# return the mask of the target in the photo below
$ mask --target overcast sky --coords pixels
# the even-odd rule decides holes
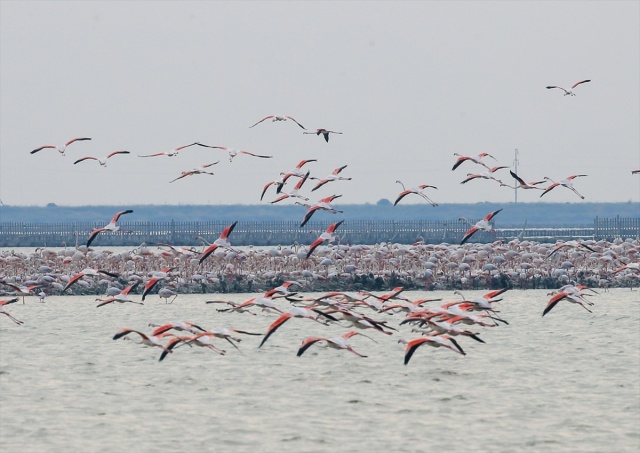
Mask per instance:
[[[519,151],[518,173],[527,181],[587,174],[573,182],[587,202],[640,202],[640,176],[630,172],[640,167],[640,1],[503,2],[106,2],[0,1],[0,200],[8,205],[250,204],[259,204],[263,186],[304,159],[318,159],[306,166],[314,177],[323,177],[336,167],[349,165],[341,174],[353,180],[332,182],[308,195],[315,181],[308,181],[300,191],[314,200],[334,194],[344,195],[335,204],[374,203],[383,198],[393,200],[402,189],[396,179],[411,187],[424,183],[439,187],[425,192],[436,203],[511,202],[514,191],[488,179],[459,184],[468,174],[487,170],[468,161],[452,172],[456,154],[473,155],[486,151],[498,159],[487,164],[513,167],[515,150]],[[267,160],[239,154],[231,163],[225,151],[192,146],[174,157],[138,158],[197,141],[274,156]],[[559,187],[540,198],[540,191],[518,191],[518,201],[583,202],[572,191]],[[292,121],[250,125],[270,114],[290,115],[311,131],[321,127],[341,132],[326,143],[320,136],[306,135]],[[46,144],[61,144],[74,137],[89,137],[93,140],[71,144],[63,158],[56,150],[29,151]],[[215,175],[194,175],[169,184],[180,172],[218,160],[210,169]],[[83,156],[102,157],[114,150],[129,150],[132,154],[114,156],[103,169],[95,160],[72,164]],[[549,84],[567,87],[585,78],[592,81],[575,88],[575,97],[544,88]],[[514,184],[506,168],[494,174],[508,184]],[[401,203],[427,203],[418,196],[409,196]],[[268,189],[263,205],[276,198],[274,189]]]

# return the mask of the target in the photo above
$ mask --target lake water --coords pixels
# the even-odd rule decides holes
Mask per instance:
[[[285,324],[258,350],[261,337],[244,335],[238,351],[220,339],[216,344],[228,352],[224,357],[204,348],[179,347],[159,363],[160,350],[120,340],[114,342],[111,337],[124,326],[150,333],[149,323],[189,320],[205,328],[223,326],[264,333],[276,314],[217,313],[219,305],[203,303],[220,295],[180,295],[173,304],[166,304],[153,294],[143,305],[121,304],[97,308],[93,296],[50,296],[41,305],[36,297],[4,307],[25,324],[20,326],[0,316],[0,452],[101,451],[157,452],[164,451],[267,452],[385,452],[460,451],[473,452],[638,452],[640,448],[640,290],[617,289],[591,296],[593,315],[576,305],[562,302],[544,318],[540,317],[548,299],[547,290],[507,291],[498,305],[500,315],[511,324],[492,328],[472,328],[486,341],[485,345],[466,338],[459,340],[467,356],[425,346],[418,349],[407,366],[403,366],[404,345],[397,340],[418,338],[409,326],[398,326],[404,315],[368,314],[375,319],[383,319],[401,331],[389,336],[366,330],[371,339],[355,335],[348,342],[367,359],[347,352],[313,346],[301,357],[295,356],[302,339],[311,336],[336,336],[348,331],[347,326],[323,326],[308,319],[293,319]],[[424,297],[455,300],[457,296],[445,291],[403,293],[412,300]],[[252,295],[233,294],[222,298],[241,302]],[[467,297],[484,293],[469,291]]]

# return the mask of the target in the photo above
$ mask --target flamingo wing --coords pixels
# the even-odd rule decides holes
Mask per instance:
[[[302,343],[297,353],[298,358],[299,357],[311,346],[319,341],[323,341],[324,339],[326,342],[326,338],[318,337],[309,337],[311,338],[306,338]]]
[[[324,242],[324,239],[320,238],[318,238],[311,244],[308,253],[307,251],[306,259],[308,259],[315,249]]]
[[[86,156],[86,157],[81,158],[75,161],[74,164],[74,165],[86,160],[95,160],[99,161],[99,159],[95,157],[90,156]]]
[[[502,208],[486,215],[483,220],[488,221],[489,221],[496,215],[501,211],[502,211]]]
[[[581,84],[589,82],[591,82],[591,80],[589,79],[585,80],[583,80],[578,82],[571,86],[572,89],[576,87]]]
[[[396,199],[394,203],[394,207],[395,206],[407,195],[413,192],[413,191],[409,189],[400,193]]]
[[[263,345],[272,334],[287,321],[293,316],[289,313],[284,313],[269,326],[268,330],[260,344],[259,348]]]
[[[237,221],[234,222],[234,223],[226,227],[223,231],[220,236],[221,239],[227,240],[229,236],[235,227],[237,223]]]
[[[273,156],[261,155],[255,154],[247,151],[241,150],[240,149],[239,153],[246,154],[254,157],[263,158],[273,158]]]
[[[270,115],[263,118],[251,126],[249,127],[252,128],[258,124],[266,120],[274,117],[274,115]]]
[[[312,216],[319,208],[316,206],[312,206],[307,212],[304,217],[302,223],[301,221],[300,227],[304,227],[308,221],[309,221]]]
[[[405,351],[404,360],[404,365],[408,364],[411,358],[417,349],[419,347],[430,340],[426,338],[418,338],[407,343],[407,347]]]
[[[122,154],[130,154],[130,152],[128,151],[120,150],[118,151],[114,151],[107,155],[106,157],[109,158],[115,155]]]
[[[201,258],[199,260],[199,265],[220,246],[217,244],[211,244],[202,254]]]
[[[30,154],[33,154],[38,152],[44,149],[51,148],[55,149],[56,147],[57,146],[49,145],[45,145],[31,151]]]
[[[73,138],[65,143],[65,147],[68,146],[73,143],[77,141],[82,141],[91,140],[91,138]]]
[[[479,229],[477,226],[474,226],[466,232],[460,244],[461,245],[468,241]]]
[[[305,127],[300,124],[300,123],[290,116],[286,116],[286,118],[291,120],[295,123],[300,127],[305,130],[308,130]]]
[[[111,221],[111,223],[116,223],[120,217],[121,216],[126,214],[133,213],[133,210],[125,210],[115,214]]]
[[[510,169],[510,173],[513,178],[516,179],[519,184],[525,186],[523,185],[527,185],[518,175],[511,170]]]
[[[94,241],[98,234],[102,232],[108,230],[105,228],[98,228],[93,230],[92,230],[88,238],[86,246],[89,247],[92,242]]]

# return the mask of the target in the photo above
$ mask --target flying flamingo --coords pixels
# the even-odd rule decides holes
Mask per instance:
[[[303,134],[313,134],[318,135],[322,134],[326,142],[330,141],[329,140],[329,134],[333,133],[334,134],[342,134],[342,132],[338,132],[329,130],[323,128],[319,128],[314,132],[303,132]]]
[[[400,180],[395,181],[403,186],[403,191],[399,194],[394,203],[394,206],[396,206],[400,200],[409,194],[416,194],[420,196],[430,203],[434,208],[438,205],[427,197],[422,191],[427,188],[431,188],[438,189],[434,185],[422,184],[414,188],[406,189],[404,185]]]
[[[493,231],[493,227],[490,223],[491,219],[500,212],[502,208],[488,214],[469,229],[465,234],[460,244],[461,245],[468,241],[478,230],[482,230],[488,232]],[[467,219],[461,217],[460,219],[468,222]]]
[[[546,306],[543,312],[542,316],[544,316],[548,313],[562,300],[566,300],[570,302],[579,304],[586,310],[591,313],[593,312],[586,307],[585,303],[589,303],[582,296],[582,294],[579,289],[577,292],[565,290],[559,292],[551,297]]]
[[[309,208],[307,212],[306,212],[300,225],[300,227],[304,227],[309,220],[316,211],[320,210],[324,210],[329,211],[335,214],[339,212],[342,213],[342,211],[334,209],[330,204],[333,200],[343,195],[331,195],[331,196],[323,198],[319,200],[313,205],[309,205],[302,203],[296,202],[296,204],[301,204]]]
[[[552,250],[545,258],[546,260],[559,250],[565,247],[578,248],[584,248],[592,252],[598,253],[594,249],[582,242],[573,240],[563,242],[555,246]]]
[[[70,288],[74,284],[79,281],[82,277],[87,276],[97,276],[100,274],[108,275],[114,278],[118,278],[120,276],[117,274],[102,270],[98,270],[90,268],[87,268],[76,274],[70,279],[62,290],[63,292]]]
[[[334,317],[314,308],[308,307],[296,307],[294,306],[287,312],[279,316],[269,327],[264,337],[259,346],[260,349],[270,336],[288,320],[295,317],[300,318],[308,318],[321,324],[325,324],[317,319],[319,316],[323,316],[333,321],[338,321]]]
[[[152,332],[151,336],[158,336],[167,332],[170,330],[185,331],[195,334],[199,333],[198,331],[202,332],[206,331],[203,328],[191,322],[185,321],[174,321],[162,325],[158,325],[153,323],[148,324],[149,327],[156,327],[156,329]]]
[[[175,156],[183,149],[199,144],[199,143],[195,142],[190,144],[181,146],[169,151],[156,153],[148,155],[139,155],[139,157],[151,157],[164,156],[171,157]]]
[[[463,156],[457,153],[454,153],[454,156],[458,156],[458,157],[452,168],[452,171],[459,167],[462,163],[466,161],[470,161],[483,166],[488,169],[490,168],[480,160],[485,157],[490,157],[497,161],[493,156],[488,153],[484,152],[474,156]]]
[[[210,245],[204,250],[199,260],[200,264],[219,247],[227,248],[231,249],[231,245],[228,239],[231,233],[235,227],[237,223],[237,221],[230,225],[225,228],[217,239]]]
[[[203,170],[218,163],[218,161],[215,162],[201,165],[201,166],[190,170],[181,172],[181,175],[169,182],[171,183],[188,176],[200,174],[203,174],[214,175],[214,173]]]
[[[368,357],[361,354],[354,350],[347,342],[348,339],[356,335],[362,335],[366,337],[367,336],[356,331],[350,331],[338,337],[329,338],[317,337],[310,337],[305,339],[302,343],[296,355],[300,357],[309,347],[318,342],[324,341],[328,347],[341,350],[346,350],[361,357]]]
[[[569,90],[559,86],[546,86],[547,89],[552,89],[556,88],[561,90],[564,91],[564,96],[570,95],[571,96],[575,96],[575,95],[572,90],[579,85],[585,83],[592,81],[590,80],[582,80],[572,85]]]
[[[563,186],[571,190],[582,199],[586,198],[580,194],[573,186],[573,179],[580,177],[589,176],[587,175],[579,174],[577,175],[571,175],[557,182],[554,181],[547,177],[543,178],[553,183],[549,186],[548,186],[540,196],[541,197],[553,189],[558,186]]]
[[[116,225],[116,223],[122,215],[128,214],[133,212],[133,210],[125,210],[115,214],[114,216],[108,224],[101,228],[97,228],[91,231],[88,238],[86,246],[88,248],[97,236],[99,234],[106,231],[116,232],[120,230],[120,226]]]
[[[437,334],[439,335],[431,335],[419,338],[408,342],[404,358],[404,365],[407,365],[417,348],[425,344],[436,348],[441,347],[447,348],[462,355],[467,355],[462,349],[455,339],[447,335]],[[446,343],[447,340],[451,342],[455,347],[455,348]]]
[[[310,177],[310,179],[315,179],[320,181],[316,185],[311,191],[314,191],[321,187],[329,182],[339,180],[351,180],[351,177],[343,177],[338,175],[348,166],[346,165],[339,167],[334,169],[331,174],[322,179],[313,177]]]
[[[113,156],[121,154],[130,154],[130,151],[119,150],[118,151],[114,151],[110,153],[103,159],[91,156],[82,157],[74,162],[74,165],[87,160],[93,160],[97,161],[100,165],[106,167],[107,165],[107,160]]]
[[[301,168],[308,163],[313,162],[317,162],[317,159],[306,159],[300,161],[295,167],[295,168],[285,173],[285,172],[280,173],[281,175],[282,184],[278,185],[276,193],[280,193],[284,184],[291,176],[295,176],[301,178],[305,176],[305,172]]]
[[[200,143],[195,143],[198,145],[204,147],[216,149],[220,149],[228,152],[229,156],[230,163],[238,154],[242,154],[249,155],[254,157],[263,158],[273,158],[273,156],[261,155],[255,154],[244,150],[240,150],[228,147],[222,146],[215,146],[207,145]]]
[[[117,340],[121,338],[125,337],[131,333],[135,333],[139,335],[141,339],[140,343],[146,346],[155,347],[160,347],[163,351],[163,355],[161,355],[160,361],[163,360],[166,353],[172,352],[172,349],[179,343],[183,341],[182,339],[178,338],[174,338],[169,341],[166,346],[161,343],[161,337],[157,336],[148,336],[143,333],[133,329],[126,328],[121,330],[114,335],[113,340]]]
[[[270,115],[263,118],[251,126],[249,127],[252,128],[257,125],[270,118],[272,122],[281,121],[285,121],[290,120],[292,121],[300,127],[305,130],[306,130],[306,128],[300,124],[300,123],[290,116],[284,115]]]
[[[144,300],[147,294],[157,285],[159,281],[167,278],[169,272],[175,269],[174,267],[167,267],[158,272],[151,272],[152,278],[145,284],[142,295],[142,300]]]
[[[120,293],[106,299],[96,299],[96,301],[102,302],[96,306],[96,308],[112,303],[116,302],[121,303],[132,303],[142,305],[144,304],[141,302],[136,302],[131,300],[127,298],[129,292],[137,286],[139,282],[137,282],[124,288]]]
[[[477,179],[489,179],[494,180],[498,182],[503,185],[502,181],[493,176],[493,173],[500,169],[509,168],[506,166],[495,166],[491,168],[486,172],[480,173],[468,173],[466,178],[460,183],[464,184],[472,180]]]
[[[306,256],[307,260],[315,249],[325,241],[331,242],[335,241],[336,237],[334,234],[335,230],[345,221],[343,220],[336,223],[331,224],[310,246]]]
[[[17,302],[19,299],[18,297],[14,297],[16,298],[0,300],[0,314],[4,314],[5,315],[15,323],[19,325],[24,323],[24,322],[17,319],[5,310],[4,306],[13,303]]]
[[[25,302],[25,296],[34,295],[33,290],[40,288],[42,285],[38,284],[26,286],[7,282],[5,281],[0,281],[0,283],[10,287],[14,289],[16,296],[21,296],[24,304]]]
[[[526,182],[514,172],[511,169],[510,172],[511,176],[519,183],[515,186],[510,186],[501,182],[501,186],[509,187],[515,189],[519,188],[522,189],[532,189],[545,190],[542,188],[536,185],[543,184],[546,180],[537,181],[528,183]]]
[[[77,141],[80,141],[91,140],[91,138],[74,138],[61,145],[62,146],[50,145],[45,145],[31,151],[30,154],[33,154],[38,152],[44,149],[56,149],[60,154],[64,156],[65,154],[66,148],[71,144]]]
[[[297,183],[294,187],[290,192],[284,193],[270,203],[272,204],[276,203],[290,197],[296,197],[306,201],[310,200],[307,197],[301,196],[298,192],[309,177],[309,172],[307,172]]]
[[[275,185],[276,187],[276,193],[280,193],[285,181],[283,176],[281,176],[281,177],[275,180],[268,182],[263,188],[262,193],[260,199],[260,201],[262,201],[266,192],[270,186]]]

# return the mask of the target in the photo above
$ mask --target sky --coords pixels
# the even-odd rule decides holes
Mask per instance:
[[[352,180],[331,182],[311,193],[314,181],[307,181],[299,191],[313,202],[333,194],[343,195],[334,204],[376,203],[383,198],[394,201],[404,186],[433,185],[425,193],[436,203],[512,202],[515,191],[492,180],[477,179],[461,185],[467,174],[488,171],[469,161],[452,171],[456,153],[470,157],[486,151],[496,159],[482,159],[490,167],[501,164],[515,170],[516,149],[518,157],[517,173],[528,182],[548,177],[555,181],[577,173],[589,176],[574,179],[575,188],[585,199],[561,186],[540,197],[541,190],[517,190],[518,202],[640,202],[640,175],[630,172],[640,168],[640,1],[401,2],[110,2],[0,1],[0,9],[0,200],[6,205],[42,206],[52,202],[63,206],[165,204],[267,204],[277,197],[271,186],[260,202],[263,187],[304,159],[317,159],[305,166],[313,177],[323,178],[335,168],[347,165],[341,174]],[[139,158],[195,142],[244,150],[274,157],[266,160],[241,153],[232,160],[224,150],[192,146],[173,156]],[[290,115],[311,132],[320,127],[343,133],[325,142],[321,136],[306,133],[292,121],[254,123],[268,115]],[[31,155],[30,151],[45,144],[58,145],[78,136],[93,139],[70,144],[64,156],[49,148]],[[103,157],[114,150],[129,150],[130,154],[113,156],[104,168],[95,161],[73,162],[84,156]],[[194,175],[169,183],[183,172],[219,160],[208,169],[215,175]],[[546,85],[569,86],[585,78],[592,81],[576,87],[574,97]],[[507,184],[515,183],[505,168],[493,174]],[[427,202],[418,196],[406,196],[402,204]]]

